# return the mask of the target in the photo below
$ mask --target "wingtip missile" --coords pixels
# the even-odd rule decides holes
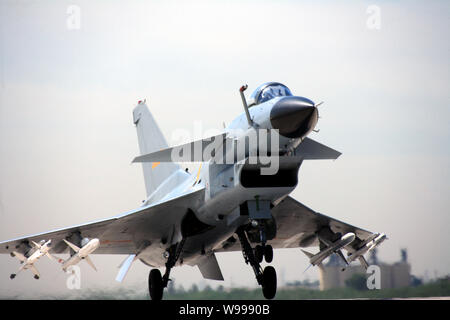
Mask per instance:
[[[382,233],[378,234],[375,234],[361,245],[357,250],[348,256],[348,261],[351,262],[356,260],[362,257],[365,262],[364,255],[368,252],[369,252],[378,246],[387,239],[387,238],[386,234]],[[361,265],[365,266],[366,262],[363,264],[360,259]]]
[[[310,263],[314,266],[321,264],[321,262],[331,255],[331,254],[340,252],[340,250],[354,241],[356,237],[354,233],[350,232],[344,235],[339,239],[332,243],[330,243],[327,247],[316,254],[313,254],[302,249],[302,251],[309,259]],[[348,265],[348,263],[342,254],[342,257]]]
[[[372,250],[376,247],[378,246],[387,239],[387,238],[386,234],[382,233],[381,232],[373,241],[373,242],[368,251],[370,252]]]

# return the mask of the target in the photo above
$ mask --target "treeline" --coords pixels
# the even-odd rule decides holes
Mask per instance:
[[[375,299],[398,298],[425,297],[435,297],[450,296],[450,279],[441,279],[434,282],[414,287],[409,287],[393,289],[369,290],[359,290],[351,288],[334,289],[323,291],[305,288],[279,288],[275,299],[286,300],[325,299],[344,299],[367,298]],[[207,287],[201,290],[195,285],[186,290],[172,287],[164,293],[164,299],[179,300],[263,300],[264,298],[260,288],[250,289],[241,288],[225,289],[221,287],[214,289]],[[46,297],[50,299],[88,299],[107,300],[111,299],[142,300],[150,299],[145,288],[136,289],[123,287],[115,290],[101,289],[81,291],[76,294],[68,296],[62,296]]]

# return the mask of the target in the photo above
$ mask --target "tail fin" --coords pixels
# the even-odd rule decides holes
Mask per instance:
[[[359,260],[362,267],[366,270],[368,269],[369,265],[365,258],[364,259],[364,255],[363,257],[362,255],[358,257]]]
[[[87,256],[83,259],[96,271],[98,270],[96,268],[89,256]]]
[[[46,255],[49,259],[57,262],[62,264],[63,262],[64,264],[64,260],[55,256],[54,256],[51,254],[47,252]]]
[[[41,247],[41,245],[33,241],[31,241],[34,246],[36,249],[40,249]]]
[[[62,240],[70,247],[70,248],[76,252],[79,252],[80,250],[80,248],[72,243],[68,241],[65,239]]]
[[[156,122],[145,103],[140,101],[133,111],[133,121],[136,126],[140,151],[141,155],[143,155],[169,147],[163,135]],[[166,179],[176,171],[180,169],[179,165],[174,163],[164,163],[155,162],[151,163],[142,163],[147,196],[151,195]]]
[[[300,250],[309,258],[311,258],[315,255],[311,253],[302,249]]]
[[[14,257],[18,258],[21,262],[22,263],[26,261],[27,259],[23,254],[15,251],[13,251],[11,255],[13,257]]]

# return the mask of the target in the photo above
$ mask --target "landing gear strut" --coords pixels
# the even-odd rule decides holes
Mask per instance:
[[[161,300],[163,296],[163,291],[167,286],[169,281],[171,281],[169,278],[171,269],[174,267],[182,251],[186,239],[182,239],[179,243],[171,246],[168,251],[168,256],[166,264],[166,270],[163,277],[158,269],[151,269],[149,276],[149,293],[152,300]]]
[[[267,247],[271,247],[268,250],[269,255],[272,251],[272,247],[267,245],[257,246],[254,251],[251,247],[244,229],[241,226],[236,232],[239,238],[241,245],[244,257],[246,264],[250,264],[252,267],[258,284],[262,286],[263,295],[267,299],[272,299],[275,297],[277,286],[277,282],[276,271],[272,266],[268,266],[263,270],[259,263],[262,262],[262,256],[258,256],[262,253],[262,255],[266,256],[265,252]],[[256,249],[259,247],[261,249]],[[272,255],[273,258],[273,252]],[[267,256],[266,259],[267,262]]]

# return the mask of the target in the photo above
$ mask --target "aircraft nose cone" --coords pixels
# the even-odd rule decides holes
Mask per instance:
[[[298,138],[303,137],[313,130],[318,120],[318,112],[314,102],[306,98],[300,97],[285,97],[273,105],[270,115],[270,119],[272,127],[279,130],[280,135],[291,138]]]

